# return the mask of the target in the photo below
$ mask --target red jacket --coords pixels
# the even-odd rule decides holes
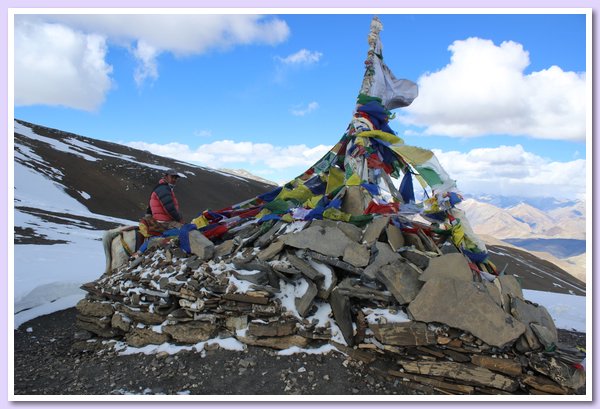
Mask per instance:
[[[158,221],[173,221],[182,222],[182,217],[179,210],[179,204],[172,188],[165,179],[161,179],[158,184],[154,189],[150,197],[149,206],[153,217]]]

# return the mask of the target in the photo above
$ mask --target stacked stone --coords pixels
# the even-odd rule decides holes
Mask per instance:
[[[439,245],[422,230],[410,234],[402,231],[382,215],[362,229],[348,223],[325,220],[292,223],[274,222],[260,226],[251,220],[232,230],[217,247],[197,231],[189,233],[191,254],[187,254],[173,241],[169,246],[153,250],[118,270],[82,287],[89,294],[77,304],[79,327],[100,337],[122,339],[132,347],[165,343],[194,344],[214,338],[234,337],[245,344],[281,349],[293,347],[312,348],[329,343],[350,356],[368,363],[379,357],[394,357],[397,367],[388,373],[401,381],[450,393],[573,393],[585,384],[585,372],[574,368],[584,357],[581,352],[558,347],[558,337],[554,322],[544,307],[526,301],[515,276],[484,277],[471,269],[466,258],[452,245]],[[323,319],[323,311],[332,319]]]

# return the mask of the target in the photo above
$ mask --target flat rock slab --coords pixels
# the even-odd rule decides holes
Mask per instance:
[[[520,363],[516,361],[509,359],[496,358],[488,356],[482,355],[472,355],[471,362],[476,365],[483,367],[496,372],[500,372],[513,377],[516,377],[521,375],[523,371]]]
[[[547,344],[557,344],[558,340],[558,334],[553,320],[545,307],[517,298],[511,298],[511,313],[516,319],[525,324],[527,328],[523,337],[527,344],[520,343],[521,350],[535,350],[543,347],[530,324],[536,324],[547,329],[547,332],[540,328],[535,329],[542,336],[542,340]]]
[[[370,250],[366,245],[362,245],[357,243],[352,243],[346,247],[343,256],[343,261],[348,263],[354,266],[359,268],[364,267],[368,265],[370,260]]]
[[[405,246],[405,242],[404,237],[400,229],[392,224],[388,224],[386,228],[386,232],[388,243],[394,252],[397,252],[401,248]]]
[[[382,233],[386,228],[390,220],[389,216],[374,218],[372,222],[366,228],[362,238],[362,242],[368,244],[366,245],[371,245],[378,240]]]
[[[258,346],[267,347],[279,350],[284,350],[293,347],[305,348],[308,344],[308,339],[298,335],[289,335],[291,336],[275,337],[263,337],[239,336],[235,336],[239,341],[249,345],[253,345]]]
[[[265,323],[267,324],[252,322],[248,324],[248,328],[247,335],[255,337],[278,337],[292,335],[296,332],[296,323],[292,321],[274,321],[276,322]]]
[[[344,339],[349,346],[354,346],[353,331],[353,325],[350,307],[351,307],[349,297],[341,294],[337,287],[331,292],[329,300],[332,310],[334,318],[343,335]]]
[[[400,256],[401,255],[409,261],[414,264],[422,270],[424,270],[428,267],[430,260],[432,257],[426,253],[415,249],[410,248],[400,252]]]
[[[175,341],[183,343],[196,343],[208,340],[213,337],[217,329],[216,325],[210,322],[194,321],[173,325],[163,326],[163,332],[170,335]]]
[[[364,195],[360,186],[347,186],[344,195],[342,203],[342,211],[346,213],[350,214],[354,216],[363,215],[365,208],[365,199]]]
[[[376,273],[377,280],[384,284],[387,289],[391,292],[394,297],[401,305],[410,303],[417,296],[423,285],[419,278],[422,272],[419,268],[404,259],[399,259],[391,263],[382,267]]]
[[[309,228],[295,233],[288,234],[284,239],[285,245],[301,249],[309,249],[324,255],[335,257],[342,257],[347,246],[352,242],[347,235],[337,228],[318,226],[310,226]]]
[[[77,303],[76,307],[77,311],[83,315],[97,317],[112,316],[114,312],[114,308],[111,302],[93,302],[86,299],[82,299]]]
[[[151,344],[155,345],[159,345],[168,341],[170,337],[165,333],[158,333],[148,328],[134,328],[132,331],[126,334],[126,341],[128,345],[135,347],[140,347],[145,346]]]
[[[516,277],[512,275],[500,275],[495,279],[493,283],[497,286],[499,290],[501,295],[502,305],[506,312],[510,312],[510,297],[517,298],[524,300],[524,298],[521,286]]]
[[[473,281],[473,275],[467,261],[466,257],[459,253],[455,253],[453,254],[448,254],[437,257],[431,258],[427,267],[421,277],[421,281],[427,281],[434,277],[452,278],[455,279],[469,282]]]
[[[408,322],[381,324],[369,324],[369,328],[373,331],[375,338],[382,343],[397,346],[410,346],[433,345],[437,344],[436,334],[428,329],[427,324],[420,322],[408,321]]]
[[[493,301],[484,286],[478,283],[452,279],[434,277],[427,281],[415,299],[409,304],[408,311],[417,321],[442,323],[469,332],[491,346],[502,347],[514,341],[526,331],[525,325],[508,314]]]
[[[376,278],[376,274],[379,269],[383,266],[391,263],[401,259],[401,256],[393,251],[388,243],[376,242],[375,246],[377,250],[377,253],[373,261],[365,268],[363,273],[368,279],[373,280]]]
[[[511,392],[517,391],[519,385],[517,381],[503,375],[495,373],[487,369],[468,364],[452,362],[409,361],[400,361],[399,363],[407,372],[430,376],[434,376],[466,382],[486,387],[490,387]]]
[[[362,229],[352,224],[344,222],[331,220],[327,219],[320,220],[316,219],[311,222],[310,226],[321,226],[325,227],[336,228],[342,231],[353,241],[359,243],[363,234]]]
[[[295,299],[295,305],[298,312],[301,317],[305,317],[309,311],[314,299],[317,295],[318,291],[317,286],[312,281],[307,279],[303,279],[308,283],[306,290],[302,296]]]
[[[283,241],[276,240],[263,250],[258,253],[256,257],[260,260],[263,261],[269,260],[273,258],[280,253],[283,249],[285,245]]]
[[[325,278],[324,275],[313,267],[306,261],[290,252],[286,252],[286,257],[292,266],[296,268],[305,276],[312,280],[317,282],[321,281]]]

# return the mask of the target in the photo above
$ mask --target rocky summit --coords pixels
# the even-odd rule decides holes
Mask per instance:
[[[259,224],[256,218],[241,219],[221,238],[212,242],[193,229],[188,235],[190,252],[183,251],[177,236],[165,240],[124,265],[83,286],[88,295],[77,304],[78,338],[118,339],[133,348],[166,343],[185,345],[234,339],[243,344],[281,350],[297,348],[310,350],[327,345],[366,365],[383,358],[394,363],[386,372],[401,382],[419,384],[443,393],[460,394],[579,394],[585,383],[585,371],[580,367],[585,353],[560,344],[552,317],[544,307],[525,300],[517,279],[510,275],[493,276],[472,268],[467,258],[450,242],[436,241],[418,228],[419,234],[405,233],[390,223],[389,216],[378,216],[362,228],[342,221],[322,220],[289,223],[273,220]]]

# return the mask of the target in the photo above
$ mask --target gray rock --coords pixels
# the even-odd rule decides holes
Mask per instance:
[[[411,263],[403,259],[399,259],[392,263],[381,267],[376,273],[376,278],[385,285],[387,289],[391,292],[396,300],[401,304],[408,304],[417,296],[423,285],[419,278],[422,273],[420,269]]]
[[[94,302],[86,299],[82,299],[77,303],[76,308],[80,314],[88,316],[99,317],[112,316],[114,310],[113,305],[109,302]]]
[[[386,228],[386,232],[388,243],[394,252],[396,252],[400,249],[405,246],[405,241],[402,232],[399,228],[392,224],[388,224]]]
[[[388,243],[376,242],[374,247],[378,250],[373,261],[364,270],[363,274],[370,280],[374,280],[376,277],[376,272],[383,266],[391,263],[400,259],[401,259],[401,256],[393,251]]]
[[[411,248],[400,252],[401,255],[409,261],[414,264],[422,270],[425,270],[428,266],[431,258],[427,253]]]
[[[491,346],[502,347],[513,342],[526,331],[525,325],[505,312],[495,303],[481,284],[453,279],[434,277],[427,281],[415,299],[409,304],[408,311],[417,321],[442,323],[469,332]]]
[[[286,223],[281,221],[276,222],[269,230],[257,239],[255,245],[261,249],[267,247],[273,240],[276,234]]]
[[[175,341],[185,343],[196,343],[210,339],[216,333],[217,327],[215,324],[209,322],[194,321],[173,325],[163,326],[163,332],[170,335]]]
[[[435,333],[429,330],[427,324],[420,322],[409,321],[411,322],[405,322],[385,324],[369,324],[369,328],[373,331],[375,338],[379,341],[384,344],[399,346],[410,346],[433,345],[437,343],[437,338]]]
[[[248,328],[247,335],[254,337],[278,337],[292,335],[296,333],[296,323],[292,321],[278,320],[280,321],[270,322],[265,324],[261,323],[253,322],[249,323]]]
[[[357,243],[351,243],[346,247],[342,260],[356,267],[366,267],[369,263],[370,257],[370,253],[369,249],[366,245],[362,245]]]
[[[420,279],[423,281],[427,281],[434,277],[452,278],[458,280],[470,282],[473,281],[473,275],[466,258],[461,253],[454,253],[431,258],[428,266],[425,270]]]
[[[316,226],[321,226],[325,227],[336,228],[340,230],[346,234],[350,240],[359,243],[361,239],[363,233],[361,229],[353,224],[340,221],[336,221],[327,219],[321,220],[313,220],[310,225],[311,227]]]
[[[261,271],[257,271],[256,273],[246,274],[242,274],[235,270],[231,273],[236,279],[250,282],[254,284],[261,285],[265,285],[269,282],[268,273]]]
[[[284,241],[287,246],[302,249],[309,249],[324,255],[334,257],[342,257],[347,246],[352,242],[347,235],[337,228],[318,226],[310,226],[309,228],[298,232],[289,234],[285,237]]]
[[[290,252],[286,252],[286,257],[291,264],[300,271],[300,272],[311,280],[317,282],[324,280],[324,275],[311,266],[308,262],[295,255]]]
[[[282,241],[276,240],[263,250],[256,255],[257,259],[264,261],[272,259],[282,251],[284,247],[284,242]]]
[[[520,284],[516,277],[512,275],[500,275],[494,280],[494,284],[498,287],[501,295],[502,306],[506,312],[510,312],[511,303],[510,301],[511,297],[514,298],[518,298],[524,300],[522,289]]]
[[[521,322],[526,325],[526,331],[517,346],[521,351],[536,350],[541,348],[542,346],[530,325],[534,323],[546,328],[548,331],[543,333],[545,337],[544,342],[557,344],[558,340],[558,334],[553,320],[545,307],[521,299],[517,297],[511,298],[511,315]]]
[[[114,314],[113,315],[111,321],[111,326],[116,329],[120,330],[124,332],[129,332],[131,325],[131,319],[125,315],[118,312]]]
[[[541,373],[549,377],[560,385],[566,387],[577,390],[585,385],[586,375],[585,371],[581,371],[568,364],[553,357],[549,357],[541,353],[532,353],[529,357],[529,363],[532,368]]]
[[[331,293],[329,300],[333,313],[334,319],[339,327],[348,346],[354,346],[353,325],[351,313],[349,297],[340,294],[337,287]]]
[[[422,251],[426,251],[426,249],[418,235],[413,233],[403,232],[405,233],[403,233],[406,245],[410,246],[414,246],[417,250]]]
[[[365,243],[370,246],[371,245],[378,240],[382,233],[386,228],[389,223],[390,217],[388,216],[381,216],[379,217],[375,217],[370,224],[366,228],[362,238],[362,243]]]
[[[237,246],[235,240],[233,239],[229,239],[231,240],[227,240],[220,244],[215,247],[214,252],[214,256],[217,257],[223,257],[229,255],[234,251]]]
[[[148,328],[134,328],[131,332],[127,333],[125,337],[126,341],[130,346],[137,347],[142,347],[151,344],[158,345],[168,341],[169,339],[168,335],[164,333],[158,333]]]
[[[502,301],[500,292],[498,288],[491,282],[484,280],[482,282],[483,286],[484,285],[490,296],[493,300],[498,306],[502,307]]]
[[[298,312],[301,317],[305,317],[309,311],[313,301],[316,296],[318,291],[316,285],[310,280],[302,278],[308,284],[307,288],[305,292],[302,296],[295,299],[295,305]]]
[[[191,253],[197,256],[202,260],[207,260],[213,257],[214,251],[214,244],[197,230],[193,230],[189,232],[189,238]]]
[[[365,194],[362,192],[362,188],[359,186],[346,186],[344,195],[342,203],[342,211],[346,213],[350,214],[354,216],[362,215],[366,206]]]
[[[227,317],[225,321],[225,327],[230,330],[233,331],[240,330],[246,328],[248,325],[248,316],[246,315],[243,315],[239,316],[235,316]]]
[[[165,317],[154,313],[142,311],[136,310],[138,309],[133,309],[121,304],[116,305],[116,310],[126,315],[136,322],[145,324],[150,325],[157,325],[162,323],[165,319]]]

